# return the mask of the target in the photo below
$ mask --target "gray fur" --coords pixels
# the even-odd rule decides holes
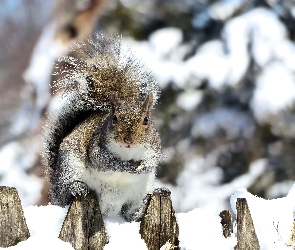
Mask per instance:
[[[68,205],[72,200],[74,196],[80,195],[85,196],[91,189],[95,190],[100,200],[101,210],[104,215],[121,212],[127,220],[139,220],[143,212],[148,194],[153,192],[153,186],[155,175],[155,170],[162,158],[160,138],[152,121],[150,113],[159,96],[159,89],[156,83],[136,60],[131,56],[121,55],[121,43],[98,33],[95,41],[89,38],[88,43],[78,43],[79,50],[77,58],[67,57],[61,59],[68,63],[68,69],[59,68],[56,73],[61,75],[60,79],[53,83],[52,87],[56,89],[65,88],[63,104],[50,119],[45,129],[45,147],[43,155],[44,164],[51,169],[50,180],[52,186],[50,193],[53,203],[63,206]]]

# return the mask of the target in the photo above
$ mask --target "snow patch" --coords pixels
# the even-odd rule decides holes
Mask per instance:
[[[294,77],[284,66],[284,65],[278,62],[274,62],[266,68],[265,68],[261,74],[258,78],[256,83],[256,87],[253,98],[251,102],[251,106],[253,111],[256,118],[259,122],[264,122],[268,120],[270,116],[275,115],[293,105],[295,100],[295,90]]]
[[[215,136],[221,130],[225,132],[228,138],[237,138],[241,136],[245,138],[249,137],[253,134],[254,130],[254,121],[250,115],[245,112],[240,111],[233,109],[226,108],[222,108],[209,112],[199,117],[195,121],[192,128],[192,135],[196,138],[200,137],[207,138],[211,138]]]
[[[236,239],[233,234],[233,236],[227,239],[224,238],[222,234],[222,229],[219,216],[215,215],[215,216],[209,212],[200,208],[198,208],[186,213],[181,213],[177,214],[177,219],[179,224],[179,228],[180,234],[179,233],[180,246],[187,250],[204,249],[202,250],[221,249],[233,249],[236,244]],[[214,241],[213,238],[213,234],[214,236]]]
[[[171,27],[172,28],[164,28],[156,31],[150,35],[149,40],[153,50],[160,56],[167,56],[182,42],[183,38],[182,32],[180,29]]]
[[[190,90],[184,92],[179,95],[176,102],[178,106],[185,110],[186,111],[193,111],[198,105],[202,100],[203,94],[203,92],[196,90]]]
[[[23,206],[34,204],[39,200],[41,195],[40,191],[44,182],[39,178],[34,175],[28,175],[25,171],[31,167],[35,161],[35,155],[28,155],[27,151],[21,145],[16,142],[12,142],[5,145],[0,151],[0,160],[1,164],[0,173],[1,185],[15,187],[17,190],[21,200]]]
[[[137,222],[131,222],[133,223],[119,221],[119,223],[117,218],[116,220],[118,221],[112,220],[107,220],[106,223],[106,229],[108,233],[109,237],[109,242],[106,246],[105,244],[104,250],[122,249],[139,250],[147,250],[147,247],[144,241],[141,237],[139,233],[139,223]]]

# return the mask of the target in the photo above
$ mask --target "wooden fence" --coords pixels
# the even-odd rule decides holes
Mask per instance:
[[[92,192],[84,198],[78,197],[74,200],[69,209],[61,230],[59,236],[63,241],[70,242],[75,250],[90,249],[103,249],[108,242],[108,238],[96,195]],[[179,230],[173,207],[171,202],[169,190],[157,189],[150,198],[146,212],[140,224],[140,234],[146,243],[149,250],[157,250],[167,243],[166,250],[173,249],[179,249],[179,239],[178,241]],[[18,194],[15,188],[7,187],[0,187],[0,247],[10,247],[31,237],[26,223]],[[241,198],[237,200],[237,244],[234,250],[256,250],[260,249],[259,245],[246,199]],[[231,212],[228,209],[220,213],[222,227],[224,237],[230,237],[233,230],[233,220]],[[295,238],[295,223],[290,236],[290,244],[294,244]]]

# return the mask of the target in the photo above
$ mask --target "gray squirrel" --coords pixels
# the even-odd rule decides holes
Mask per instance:
[[[97,33],[94,39],[90,38],[85,42],[77,42],[76,57],[66,56],[58,60],[64,63],[63,67],[57,66],[54,74],[61,77],[52,83],[52,88],[56,91],[63,90],[61,105],[51,116],[45,127],[43,162],[50,170],[49,178],[51,185],[50,196],[53,203],[62,206],[69,205],[76,195],[86,196],[91,188],[97,193],[99,199],[101,211],[104,216],[121,213],[127,221],[140,220],[144,211],[148,195],[153,192],[156,168],[163,157],[160,138],[151,117],[151,111],[159,97],[160,91],[156,82],[135,58],[130,50],[126,50],[121,44],[121,39],[117,37],[107,37],[101,33]]]

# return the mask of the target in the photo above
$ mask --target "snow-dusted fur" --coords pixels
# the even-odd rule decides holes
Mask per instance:
[[[89,188],[95,190],[100,200],[101,210],[104,215],[121,212],[127,220],[137,220],[141,217],[147,195],[152,192],[156,168],[162,158],[160,138],[151,117],[151,111],[159,96],[159,89],[156,83],[143,68],[133,57],[130,51],[123,49],[118,41],[113,38],[107,38],[98,33],[95,41],[89,38],[88,43],[78,43],[79,50],[75,53],[77,57],[65,57],[60,60],[67,65],[58,68],[56,73],[60,78],[51,85],[57,90],[65,89],[60,106],[51,117],[45,129],[45,147],[43,157],[45,165],[51,167],[50,180],[52,187],[50,193],[53,203],[64,206],[70,203],[74,195],[87,195]]]
[[[100,204],[100,208],[103,215],[112,214],[116,214],[120,213],[122,208],[124,205],[129,206],[127,211],[122,211],[125,217],[130,218],[131,220],[140,216],[142,211],[138,211],[142,204],[144,198],[147,194],[153,192],[154,184],[154,179],[155,177],[154,172],[150,172],[136,175],[129,173],[124,172],[112,171],[99,172],[89,168],[84,171],[83,178],[83,182],[87,184],[89,188],[95,190],[99,194]]]

